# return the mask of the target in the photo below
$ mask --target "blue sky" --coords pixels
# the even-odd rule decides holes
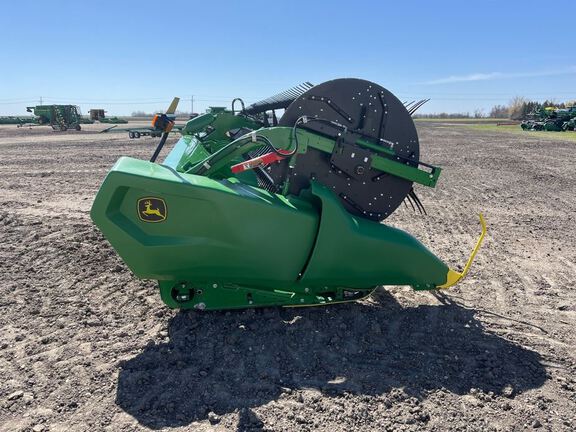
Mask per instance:
[[[234,96],[253,102],[304,81],[316,83],[339,77],[357,77],[372,80],[386,87],[403,100],[432,98],[420,112],[471,112],[509,101],[513,96],[524,96],[537,100],[551,98],[561,101],[576,98],[576,48],[573,37],[576,8],[575,1],[421,1],[230,1],[192,2],[104,1],[92,2],[55,0],[48,2],[4,2],[0,7],[0,38],[3,42],[0,69],[0,115],[25,114],[25,106],[37,104],[41,95],[46,103],[76,103],[86,112],[88,108],[104,107],[112,114],[129,114],[134,110],[154,111],[164,108],[173,96],[182,96],[181,109],[190,110],[190,95],[195,97],[194,111],[201,112],[209,105],[227,105]]]

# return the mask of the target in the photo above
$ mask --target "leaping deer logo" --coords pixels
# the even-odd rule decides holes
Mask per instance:
[[[166,220],[166,206],[165,202],[161,199],[157,198],[143,198],[138,201],[138,206],[139,216],[141,220],[148,222],[160,222]]]

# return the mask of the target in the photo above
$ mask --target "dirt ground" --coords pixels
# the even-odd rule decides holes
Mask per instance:
[[[91,222],[88,209],[105,174],[120,155],[149,158],[156,139],[129,140],[125,134],[96,134],[97,126],[88,126],[81,132],[54,133],[47,128],[17,129],[13,126],[0,127],[0,267],[3,277],[0,301],[0,431],[123,431],[146,430],[210,431],[519,431],[523,430],[568,431],[576,430],[576,143],[473,130],[464,126],[418,123],[424,160],[445,168],[436,189],[417,188],[429,216],[401,207],[387,222],[408,230],[452,266],[463,265],[480,231],[477,213],[484,212],[490,231],[467,280],[443,293],[415,292],[407,287],[383,288],[365,302],[320,308],[250,310],[235,312],[176,312],[164,307],[153,282],[136,280]]]

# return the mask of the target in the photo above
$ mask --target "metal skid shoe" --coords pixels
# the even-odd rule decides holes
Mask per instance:
[[[172,308],[206,310],[218,310],[273,306],[297,307],[323,305],[348,302],[359,300],[369,296],[375,288],[356,290],[348,288],[336,287],[332,289],[326,286],[314,288],[306,287],[300,292],[294,292],[278,290],[268,290],[244,287],[232,284],[211,283],[200,285],[187,282],[159,281],[160,293],[163,303]]]

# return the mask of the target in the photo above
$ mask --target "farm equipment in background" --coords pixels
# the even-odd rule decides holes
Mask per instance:
[[[105,118],[105,113],[107,112],[103,109],[90,109],[89,112],[89,116],[90,120],[95,121],[99,121]]]
[[[102,130],[99,133],[127,132],[130,139],[139,139],[142,137],[150,137],[154,138],[161,137],[162,133],[162,130],[157,130],[153,127],[134,127],[122,128],[118,129],[116,124],[115,125]],[[171,133],[179,133],[184,127],[184,125],[175,125]]]
[[[100,123],[115,124],[127,124],[128,122],[127,120],[116,116],[112,116],[114,117],[105,117],[100,119],[99,121]]]
[[[531,130],[540,131],[544,130],[544,126],[546,122],[554,112],[554,107],[547,107],[545,108],[541,108],[529,114],[527,119],[522,122],[520,126],[524,130]],[[551,125],[554,124],[552,120]]]
[[[125,124],[129,122],[123,118],[115,117],[117,116],[111,117],[106,117],[106,111],[103,109],[89,109],[89,116],[90,120],[94,122],[97,121],[101,123],[116,124]]]
[[[27,111],[33,113],[35,116],[36,125],[50,125],[54,131],[65,131],[69,129],[73,129],[77,131],[81,130],[80,124],[92,123],[92,121],[82,118],[79,107],[74,105],[39,105],[32,107],[26,107]]]
[[[568,121],[564,123],[562,127],[564,131],[575,131],[576,129],[576,116],[574,116]]]
[[[133,139],[138,139],[142,137],[148,136],[152,138],[158,138],[162,136],[163,132],[162,128],[158,127],[157,120],[163,114],[157,114],[152,119],[152,126],[148,127],[131,127],[118,129],[115,125],[100,131],[100,133],[119,132],[128,132],[128,138]],[[172,127],[168,133],[181,133],[185,125],[175,124],[176,117],[171,114],[170,117],[173,121]],[[122,123],[128,123],[126,120]]]
[[[17,125],[17,127],[21,127],[30,124],[35,123],[35,118],[32,116],[4,116],[0,117],[0,125]]]
[[[557,132],[569,130],[574,130],[574,119],[576,116],[576,105],[569,108],[562,108],[548,107],[542,108],[530,114],[528,119],[524,120],[521,124],[521,128],[524,130],[547,131],[552,131]]]
[[[462,272],[454,271],[408,233],[381,223],[403,202],[425,214],[413,185],[435,187],[442,169],[420,161],[419,139],[411,115],[425,100],[404,106],[391,92],[373,82],[357,79],[336,79],[316,86],[306,83],[246,107],[242,99],[234,99],[231,109],[215,108],[187,122],[180,139],[161,164],[155,162],[174,123],[174,106],[158,117],[155,127],[162,130],[162,139],[150,161],[121,157],[104,180],[91,209],[91,218],[137,277],[158,280],[161,298],[171,308],[211,310],[266,306],[301,306],[322,305],[364,299],[379,285],[411,285],[416,291],[451,287],[466,275],[487,231],[481,215],[482,232]],[[279,119],[275,111],[286,110]]]

